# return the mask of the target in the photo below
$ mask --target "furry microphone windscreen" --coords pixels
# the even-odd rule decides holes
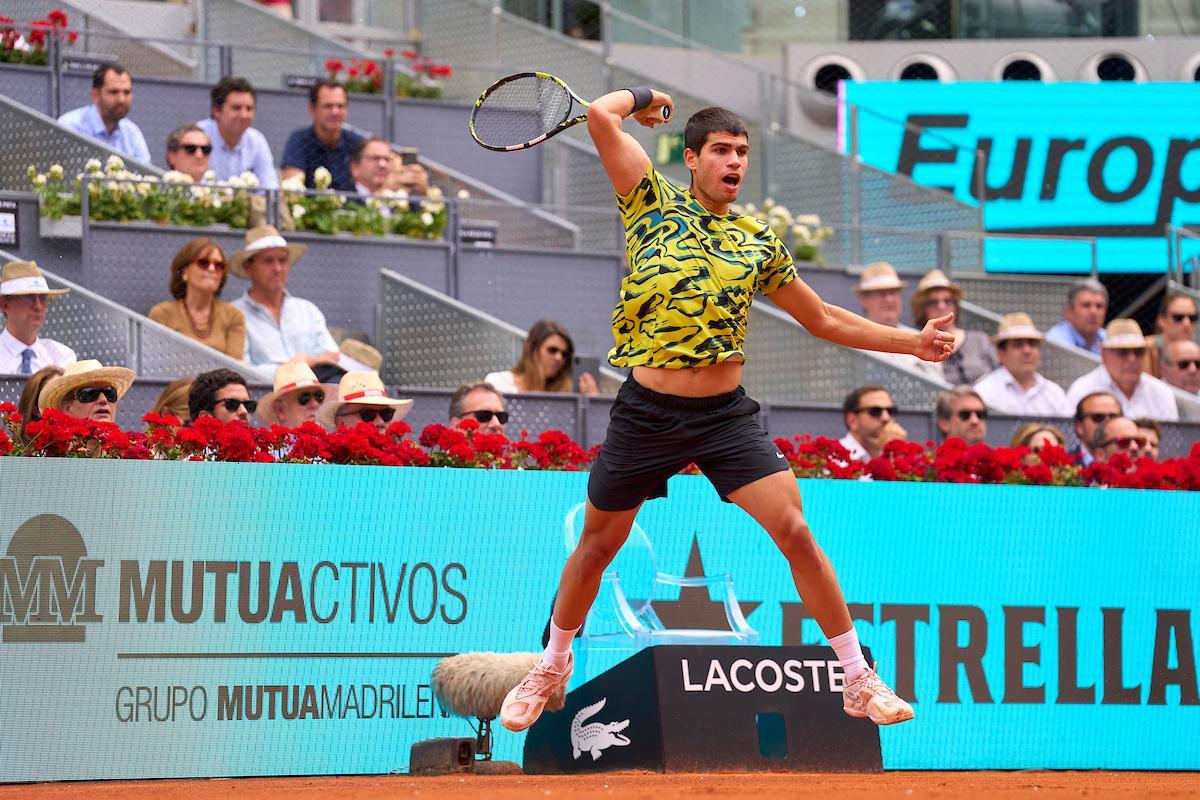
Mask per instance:
[[[504,698],[511,689],[524,679],[528,671],[537,663],[542,653],[510,653],[475,652],[460,654],[442,659],[435,665],[431,679],[433,690],[443,708],[458,716],[491,719],[498,717]],[[565,705],[565,693],[561,688],[547,701],[546,710],[556,711]]]

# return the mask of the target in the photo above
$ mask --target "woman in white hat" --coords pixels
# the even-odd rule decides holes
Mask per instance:
[[[361,423],[371,424],[383,433],[393,421],[403,419],[413,405],[412,399],[390,398],[377,372],[371,371],[350,371],[343,376],[338,387],[337,401],[324,404],[317,414],[317,420],[329,430],[341,427],[354,427]]]
[[[117,414],[117,404],[131,386],[136,376],[133,371],[123,367],[105,367],[95,360],[82,360],[69,365],[62,375],[47,382],[40,394],[38,403],[40,412],[52,407],[76,418],[115,423]]]
[[[964,294],[962,288],[948,279],[941,270],[935,269],[925,275],[918,284],[910,302],[915,327],[923,328],[927,321],[953,311],[955,315],[953,323],[947,330],[955,336],[955,350],[942,364],[945,379],[952,385],[971,384],[999,367],[999,362],[988,335],[982,331],[966,330],[957,325],[960,318],[959,307]]]

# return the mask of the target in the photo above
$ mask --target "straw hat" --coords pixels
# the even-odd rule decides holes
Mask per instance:
[[[363,369],[378,372],[383,363],[383,357],[380,351],[366,343],[352,338],[346,338],[339,345],[340,352],[355,363],[349,364],[345,361],[340,362],[342,366],[353,369],[362,364]]]
[[[954,294],[956,301],[961,301],[963,294],[962,287],[953,282],[939,269],[934,269],[922,277],[916,287],[914,295],[922,297],[929,292],[935,289],[947,289]]]
[[[1029,315],[1023,312],[1015,312],[1004,315],[998,325],[997,334],[991,337],[993,344],[1013,339],[1032,340],[1044,340],[1044,335],[1037,329]]]
[[[82,360],[65,367],[63,374],[52,379],[44,386],[39,396],[38,405],[40,411],[56,407],[77,389],[92,385],[112,385],[117,391],[119,401],[128,390],[136,377],[133,371],[124,367],[106,367],[96,360]]]
[[[336,415],[343,405],[350,403],[384,407],[396,407],[396,420],[403,419],[413,405],[413,401],[409,399],[388,398],[385,387],[376,371],[348,371],[341,379],[336,402],[326,402],[318,412],[318,419],[326,428],[333,429],[336,425]]]
[[[257,416],[269,425],[276,424],[278,420],[273,407],[274,400],[289,393],[305,389],[321,389],[325,391],[328,400],[337,390],[337,386],[330,384],[322,384],[317,378],[312,369],[304,360],[296,359],[283,364],[274,372],[273,391],[263,396],[258,403]]]
[[[859,284],[854,287],[855,293],[860,294],[865,292],[896,289],[901,289],[907,284],[901,281],[895,269],[888,262],[875,262],[866,266],[860,278]]]
[[[287,249],[289,256],[289,264],[293,264],[305,254],[308,248],[303,244],[290,244],[283,238],[275,227],[270,225],[263,225],[248,230],[245,235],[246,247],[232,254],[228,259],[229,269],[235,275],[244,279],[248,278],[243,266],[246,259],[264,250],[279,248]]]
[[[1105,349],[1133,349],[1146,347],[1146,340],[1138,323],[1134,320],[1126,318],[1119,318],[1111,321],[1106,327],[1106,339],[1100,346]]]
[[[68,288],[56,289],[51,289],[35,261],[13,260],[4,265],[0,278],[0,296],[37,295],[59,296],[70,292]]]

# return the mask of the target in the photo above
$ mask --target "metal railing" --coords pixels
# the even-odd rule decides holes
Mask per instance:
[[[1178,286],[1194,291],[1200,291],[1200,232],[1187,228],[1167,224],[1165,228],[1168,250],[1168,261],[1166,273],[1169,280]]]

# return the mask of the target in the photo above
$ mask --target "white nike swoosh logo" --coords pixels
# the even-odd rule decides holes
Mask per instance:
[[[782,459],[786,456],[780,452],[777,452],[776,455],[777,458]]]

